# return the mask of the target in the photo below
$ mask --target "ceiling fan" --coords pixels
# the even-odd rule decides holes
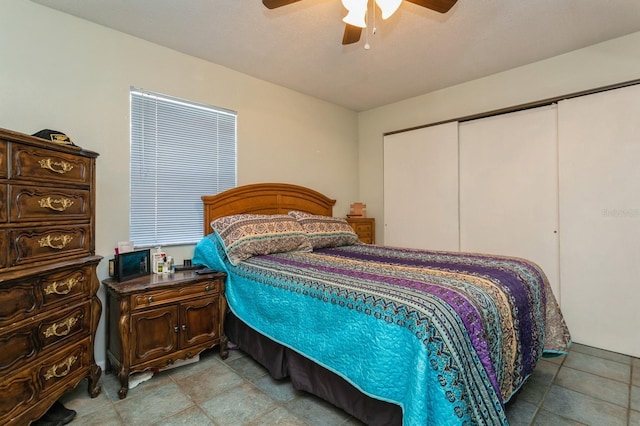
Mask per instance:
[[[342,44],[346,45],[358,42],[360,40],[362,29],[366,27],[366,22],[367,6],[370,1],[379,7],[382,11],[382,18],[385,19],[392,15],[398,8],[403,0],[341,0],[343,5],[348,11],[348,13],[343,20],[346,24]],[[442,13],[446,13],[458,0],[405,0],[411,3]],[[273,9],[291,4],[301,0],[263,0],[263,4],[269,9]]]

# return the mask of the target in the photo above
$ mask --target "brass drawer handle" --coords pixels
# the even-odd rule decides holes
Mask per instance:
[[[151,297],[148,297],[148,301],[149,303],[153,303],[154,301],[154,300],[153,296],[149,296]]]
[[[39,161],[41,168],[50,170],[56,173],[64,174],[70,171],[74,168],[71,164],[64,161],[57,162],[49,158],[45,159]]]
[[[52,199],[51,197],[47,197],[39,200],[39,204],[41,208],[46,208],[57,211],[63,211],[74,204],[73,200],[64,197],[57,199]]]
[[[71,291],[79,281],[77,278],[71,278],[60,282],[56,281],[48,285],[44,290],[46,295],[52,294],[65,295],[71,292]]]
[[[73,317],[69,317],[64,322],[56,323],[48,327],[44,332],[45,337],[49,337],[53,336],[60,337],[65,336],[69,334],[72,328],[77,322],[79,318]]]
[[[59,378],[63,377],[69,374],[72,366],[75,362],[77,360],[77,356],[71,356],[62,363],[58,365],[55,365],[48,370],[45,374],[45,379],[48,380],[54,377]],[[63,371],[57,371],[62,370]]]
[[[68,243],[72,241],[73,237],[69,235],[61,235],[53,238],[50,234],[45,237],[40,239],[38,242],[41,248],[46,247],[57,249],[64,249]]]
[[[206,285],[205,290],[207,292],[209,292],[211,290],[211,286],[210,285]]]

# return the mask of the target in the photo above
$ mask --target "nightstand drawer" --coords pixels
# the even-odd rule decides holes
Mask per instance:
[[[188,285],[183,287],[148,291],[144,293],[132,295],[131,300],[131,309],[134,310],[163,305],[163,304],[179,302],[182,300],[190,299],[195,297],[207,295],[214,295],[219,293],[219,281],[216,280],[212,281],[206,281]]]
[[[346,219],[353,229],[358,236],[361,242],[369,244],[375,244],[375,222],[374,218],[351,217]]]
[[[355,229],[356,235],[357,233],[360,238],[370,238],[372,235],[372,231],[371,226],[367,225],[356,225],[354,231]]]

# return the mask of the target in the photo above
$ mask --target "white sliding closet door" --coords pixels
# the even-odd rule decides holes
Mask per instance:
[[[384,245],[428,249],[458,251],[458,122],[444,124],[386,136],[384,140]]]
[[[633,86],[563,101],[559,105],[559,129],[561,260],[561,274],[563,297],[562,309],[574,341],[588,345],[634,356],[640,356],[640,86]]]
[[[549,279],[556,298],[560,301],[559,279],[558,208],[557,119],[557,111],[555,105],[480,119],[460,124],[459,134],[460,152],[460,250],[464,252],[478,252],[521,257],[536,262],[543,270]]]

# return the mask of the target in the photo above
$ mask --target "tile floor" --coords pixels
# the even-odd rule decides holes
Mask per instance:
[[[262,367],[240,351],[230,351],[229,359],[222,361],[216,349],[201,354],[200,362],[165,371],[131,389],[125,400],[119,400],[117,394],[119,384],[114,375],[102,374],[102,392],[95,400],[88,397],[85,380],[74,390],[61,398],[64,405],[78,412],[73,425],[288,425],[360,425],[361,423],[342,411],[306,393],[297,391],[288,383],[273,380]],[[548,360],[543,359],[516,398],[509,403],[507,410],[510,425],[603,425],[640,425],[640,359],[609,352],[574,343],[568,355]]]

